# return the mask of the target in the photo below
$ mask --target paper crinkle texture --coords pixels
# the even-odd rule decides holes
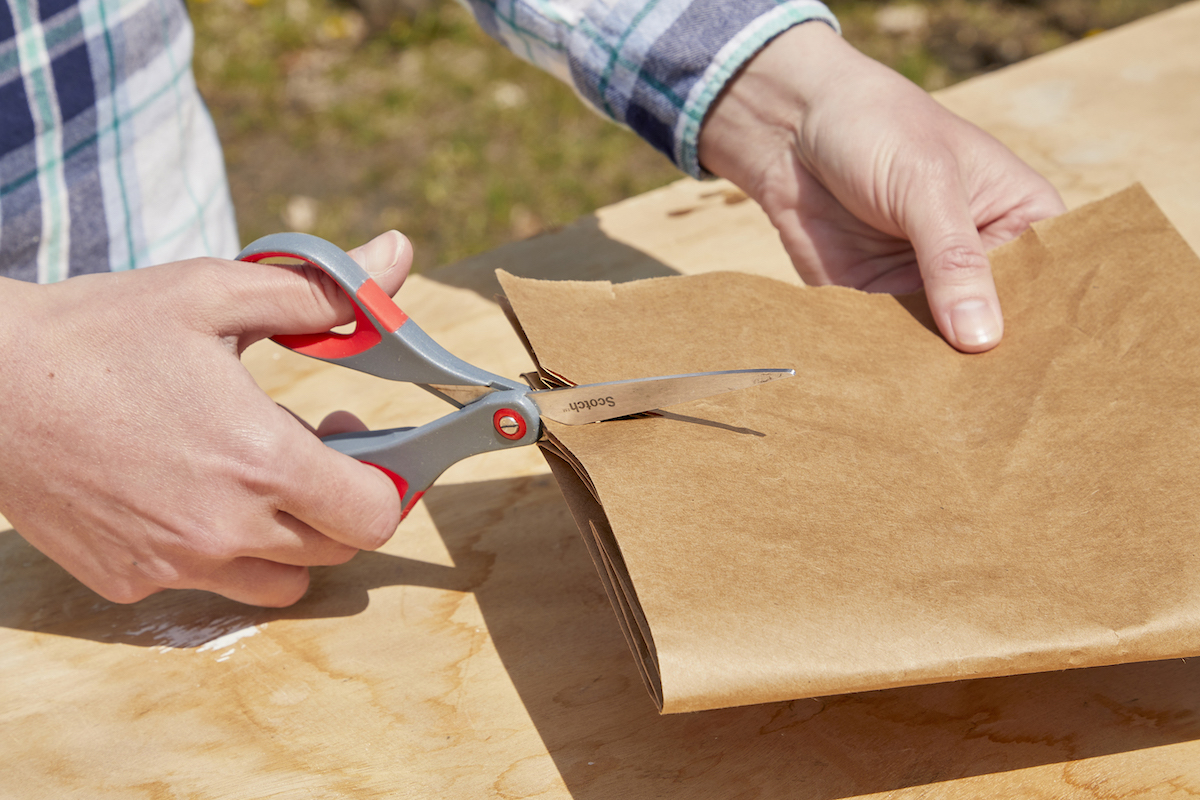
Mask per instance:
[[[1145,192],[1136,187],[1046,222],[991,255],[1007,323],[1004,342],[990,353],[968,356],[954,351],[934,330],[922,297],[896,298],[837,287],[796,287],[737,272],[661,278],[625,284],[532,281],[502,274],[504,291],[542,372],[580,384],[658,375],[747,368],[795,368],[797,377],[670,408],[663,416],[570,427],[550,422],[548,456],[600,572],[644,679],[660,710],[670,713],[961,679],[1200,654],[1200,262]]]

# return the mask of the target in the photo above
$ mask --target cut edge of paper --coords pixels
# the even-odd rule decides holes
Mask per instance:
[[[755,699],[725,698],[665,692],[663,669],[671,665],[672,653],[666,652],[662,663],[609,518],[598,496],[597,487],[580,461],[551,435],[542,448],[572,512],[613,607],[641,675],[660,712],[671,713],[778,700],[979,678],[1194,655],[1195,647],[1180,647],[1183,641],[1161,641],[1163,630],[1153,634],[1134,658],[1116,628],[1110,634],[1118,639],[1117,646],[1103,648],[1096,642],[1063,650],[1062,641],[1048,650],[1027,647],[958,659],[955,669],[934,675],[928,670],[879,669],[869,675],[851,671],[814,681],[801,691],[794,683],[755,695]],[[1049,285],[1037,278],[1059,272],[1054,268],[1067,251],[1083,245],[1104,226],[1135,231],[1141,235],[1175,233],[1162,241],[1163,256],[1173,261],[1185,251],[1192,260],[1196,258],[1142,186],[1135,185],[1108,198],[1081,207],[1057,218],[1037,222],[1022,236],[991,251],[995,264],[1036,256],[1042,266],[1028,286],[1020,283],[1003,286],[1002,300],[1043,303],[1087,301],[1092,285],[1091,271],[1058,288],[1079,292],[1079,298],[1065,295],[1041,297]],[[539,281],[517,278],[501,272],[499,276],[506,293],[534,283],[540,284],[536,301],[553,305],[570,282]],[[1071,316],[1067,329],[1090,339],[1104,333],[1105,318],[1094,316],[1085,320]],[[917,315],[924,297],[919,294],[897,299],[927,330],[931,327]],[[510,308],[510,316],[541,375],[548,373]],[[606,294],[617,297],[613,288],[589,283],[589,299],[603,306]],[[1036,329],[1015,329],[1008,333],[1014,345],[1023,337],[1038,335]],[[1111,260],[1107,252],[1100,252],[1094,269],[1101,269]],[[634,282],[681,281],[685,276]],[[831,287],[837,295],[858,290]]]
[[[654,642],[632,586],[628,581],[628,573],[607,516],[597,498],[590,480],[574,458],[566,456],[561,448],[544,442],[541,449],[581,533],[586,548],[596,568],[607,596],[617,616],[619,626],[632,653],[641,679],[660,712],[663,708],[663,691]]]

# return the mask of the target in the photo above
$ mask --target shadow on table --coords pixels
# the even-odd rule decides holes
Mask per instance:
[[[520,277],[546,280],[605,280],[615,284],[644,279],[681,275],[676,269],[629,245],[609,237],[601,227],[598,217],[588,215],[557,231],[529,239],[507,244],[483,254],[425,273],[425,277],[445,285],[472,290],[489,301],[503,293],[495,273],[499,268]],[[895,297],[896,301],[922,326],[940,336],[923,290]]]
[[[497,268],[521,277],[549,280],[604,280],[619,283],[648,278],[678,275],[678,271],[642,251],[611,238],[601,229],[599,219],[591,214],[551,233],[504,245],[488,252],[424,274],[428,278],[447,285],[470,289],[490,301],[502,291],[494,274]]]
[[[0,535],[0,626],[140,646],[198,647],[250,626],[281,619],[340,617],[358,614],[367,607],[369,589],[391,585],[424,586],[470,592],[487,569],[460,552],[452,568],[375,553],[360,553],[349,566],[312,570],[311,589],[300,604],[281,610],[251,608],[207,593],[180,591],[160,593],[128,607],[110,603],[88,590],[10,531]],[[596,216],[587,216],[553,233],[506,245],[490,252],[429,273],[427,277],[451,286],[470,289],[490,300],[501,292],[494,270],[499,267],[522,277],[542,278],[605,279],[619,282],[678,274],[672,268],[637,249],[607,237]],[[427,496],[436,499],[444,490],[437,486]]]
[[[493,560],[488,577],[473,588],[492,640],[564,781],[578,800],[618,797],[804,798],[827,800],[1086,759],[1200,738],[1200,661],[1165,661],[870,692],[681,715],[660,716],[643,686],[588,554],[564,504],[553,502],[557,487],[542,477],[443,487],[426,495],[431,514],[456,564],[470,563],[483,548]],[[480,492],[525,497],[500,518],[483,519],[469,510]]]
[[[102,642],[151,647],[199,647],[246,628],[281,619],[313,619],[354,616],[368,607],[370,589],[396,585],[426,586],[466,592],[479,577],[469,558],[454,568],[378,553],[359,553],[348,565],[313,569],[310,590],[299,604],[283,609],[267,609],[248,606],[202,591],[166,591],[129,605],[112,603],[91,591],[27,543],[14,530],[0,532],[0,626]]]
[[[1200,661],[1167,661],[898,689],[660,717],[643,685],[588,554],[552,479],[544,476],[432,487],[424,499],[455,566],[449,567],[377,553],[362,553],[346,565],[313,570],[312,588],[304,600],[289,609],[255,609],[202,592],[165,592],[128,607],[105,602],[8,530],[0,534],[0,626],[137,646],[197,647],[264,621],[354,616],[369,607],[371,589],[402,584],[474,593],[495,646],[565,785],[577,800],[637,797],[807,798],[829,800],[1069,762],[1183,742],[1200,737]],[[498,289],[491,271],[496,265],[530,277],[595,277],[617,281],[674,274],[673,270],[635,249],[606,238],[593,217],[555,235],[523,242],[430,274],[436,280],[491,296]],[[909,309],[919,318],[928,312],[918,303]]]
[[[807,798],[823,800],[886,792],[1140,750],[1200,739],[1200,661],[1165,661],[939,684],[671,716],[659,716],[641,681],[596,572],[563,503],[552,520],[545,516],[554,487],[531,483],[517,491],[510,480],[435,488],[425,500],[456,565],[470,564],[483,548],[492,562],[488,576],[472,588],[494,644],[566,786],[577,800],[635,797]],[[430,274],[430,278],[490,297],[500,290],[492,274],[496,266],[526,277],[625,280],[676,274],[644,253],[607,238],[593,217],[552,235],[514,244]],[[472,502],[481,491],[518,496],[532,490],[533,500],[512,507],[500,518],[481,519],[469,509],[496,505]],[[896,300],[930,331],[937,331],[922,292]],[[993,783],[980,794],[1006,793]],[[1013,776],[1012,794],[1019,793],[1019,777]],[[1153,776],[1140,774],[1139,785]]]
[[[254,609],[202,592],[165,592],[128,607],[104,602],[10,531],[0,533],[0,626],[143,646],[198,646],[248,626],[276,620],[350,616],[366,609],[373,587],[415,585],[474,593],[491,638],[556,767],[575,799],[588,800],[619,796],[756,798],[797,797],[827,800],[1067,762],[1187,741],[1199,737],[1200,661],[1166,661],[881,691],[661,717],[643,686],[582,540],[549,475],[431,488],[425,501],[455,566],[447,567],[376,553],[362,553],[346,565],[314,570],[313,588],[303,601],[289,609]]]

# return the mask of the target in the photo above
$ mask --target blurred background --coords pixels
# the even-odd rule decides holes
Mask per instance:
[[[243,242],[280,230],[310,231],[349,249],[392,227],[405,232],[414,242],[417,270],[432,268],[502,244],[552,230],[600,207],[682,177],[668,161],[632,134],[590,112],[568,88],[513,56],[477,29],[470,14],[452,0],[187,0],[197,29],[195,72],[222,138]],[[829,0],[849,42],[932,91],[1177,5],[1184,0]]]

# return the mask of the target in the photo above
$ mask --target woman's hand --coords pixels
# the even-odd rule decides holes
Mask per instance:
[[[308,588],[308,566],[343,563],[361,549],[376,549],[392,536],[401,515],[395,486],[379,471],[326,447],[308,428],[263,393],[238,359],[246,346],[269,335],[323,331],[354,318],[350,302],[321,271],[208,259],[197,259],[130,272],[85,276],[45,286],[2,280],[5,313],[0,328],[5,357],[0,363],[0,510],[27,540],[105,598],[130,603],[164,588],[199,588],[259,606],[285,606],[298,600]],[[390,295],[398,289],[411,267],[411,247],[404,237],[392,231],[351,253]],[[359,427],[344,412],[323,422],[321,434]]]
[[[986,351],[1000,342],[1004,326],[986,250],[1016,237],[1033,222],[1066,210],[1054,187],[995,139],[947,110],[905,78],[858,52],[824,24],[807,22],[778,36],[743,69],[713,106],[701,132],[699,155],[704,168],[737,184],[766,210],[802,278],[809,284],[839,284],[871,291],[902,293],[924,288],[938,328],[951,345],[966,352]]]

